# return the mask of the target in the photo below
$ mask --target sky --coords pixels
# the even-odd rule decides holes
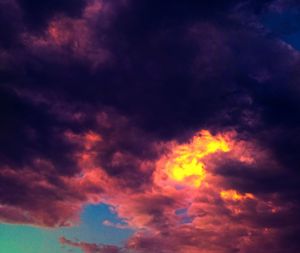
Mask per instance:
[[[298,0],[220,0],[216,1],[146,0],[1,0],[0,6],[0,253],[254,253],[300,253],[300,85],[300,5]]]

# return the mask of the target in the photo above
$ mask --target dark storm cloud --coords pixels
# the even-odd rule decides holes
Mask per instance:
[[[47,106],[43,105],[37,106],[21,98],[14,92],[2,87],[1,96],[2,98],[0,103],[2,122],[0,129],[1,133],[1,166],[10,165],[17,167],[22,167],[29,164],[33,157],[52,160],[56,165],[55,167],[61,168],[61,173],[72,173],[72,171],[76,171],[76,166],[68,157],[73,148],[73,147],[60,138],[60,135],[65,127],[68,127],[66,123],[53,118],[51,116],[47,110]],[[61,153],[60,157],[56,157],[58,153]]]
[[[38,28],[45,25],[49,20],[51,18],[56,14],[63,14],[69,16],[75,17],[80,15],[84,6],[86,2],[83,0],[56,0],[52,1],[22,0],[16,0],[22,10],[22,15],[23,13],[24,20],[29,27]]]
[[[46,226],[69,225],[84,203],[101,201],[95,194],[103,193],[115,195],[118,191],[135,196],[124,204],[122,198],[112,200],[112,204],[121,203],[118,213],[134,226],[146,226],[169,233],[171,240],[165,240],[164,234],[136,236],[129,241],[130,247],[146,252],[162,247],[161,252],[183,248],[198,253],[194,247],[201,245],[211,252],[239,252],[230,238],[245,238],[247,230],[232,228],[226,238],[226,229],[221,229],[224,237],[210,231],[206,233],[190,224],[175,227],[173,208],[177,208],[178,195],[162,196],[149,193],[156,159],[167,151],[162,143],[172,140],[185,141],[198,129],[208,129],[215,133],[234,129],[238,140],[254,142],[259,148],[255,152],[254,164],[232,161],[224,156],[220,166],[214,169],[214,174],[222,178],[222,187],[238,190],[243,193],[253,192],[258,199],[247,200],[240,215],[234,214],[234,203],[223,204],[218,195],[216,201],[206,200],[210,212],[216,213],[229,222],[239,222],[253,228],[254,244],[240,246],[240,252],[248,253],[251,245],[258,252],[265,252],[269,244],[272,252],[294,252],[297,248],[297,234],[299,203],[299,131],[300,126],[299,53],[267,31],[259,21],[262,13],[283,10],[294,3],[287,1],[153,1],[28,1],[2,1],[0,20],[1,35],[0,48],[1,65],[0,104],[1,119],[0,134],[0,203],[0,219],[7,222],[30,223]],[[94,252],[118,252],[120,249],[94,245]],[[79,247],[89,252],[91,246],[80,242],[76,243],[63,239],[63,243]],[[209,224],[216,224],[209,212],[198,210],[194,216],[202,214]],[[275,230],[269,237],[262,232],[263,227]],[[214,242],[215,248],[197,236],[201,231],[208,242]],[[50,209],[45,213],[42,209],[47,203]],[[273,213],[269,210],[273,205],[279,209]],[[200,196],[194,204],[203,204]],[[267,243],[258,239],[266,235]],[[132,213],[141,219],[134,220]],[[197,238],[188,240],[182,238]]]
[[[0,11],[0,24],[1,34],[0,47],[8,48],[11,47],[16,46],[18,43],[18,34],[20,26],[21,19],[20,18],[20,11],[18,7],[14,2],[10,1],[1,1],[0,6],[1,6]]]
[[[189,128],[193,129],[205,125],[207,121],[217,117],[217,113],[228,104],[224,99],[231,100],[231,94],[240,90],[239,84],[234,72],[239,72],[241,62],[249,59],[235,59],[234,51],[244,52],[243,44],[230,46],[231,40],[228,36],[231,28],[224,27],[218,23],[224,22],[226,27],[230,24],[223,12],[237,3],[235,1],[218,3],[195,3],[188,4],[181,2],[171,4],[167,3],[143,1],[130,3],[119,11],[118,18],[113,18],[109,27],[103,28],[101,24],[96,25],[93,31],[99,30],[99,34],[87,39],[92,40],[104,40],[101,46],[112,54],[112,65],[105,66],[101,70],[92,73],[89,67],[82,63],[82,59],[72,57],[69,61],[65,61],[65,52],[69,51],[70,44],[65,44],[63,48],[64,54],[47,47],[32,51],[24,57],[32,59],[25,67],[20,76],[22,85],[31,86],[35,89],[41,89],[45,92],[57,92],[73,99],[98,105],[109,105],[132,117],[136,118],[137,123],[146,130],[158,133],[159,137],[170,137]],[[259,40],[259,38],[251,38],[246,31],[241,31],[241,40]],[[201,23],[211,19],[213,23],[201,24]],[[168,24],[163,20],[176,20]],[[88,83],[88,90],[82,83]],[[215,17],[221,21],[214,22]],[[40,82],[47,84],[41,87]],[[53,46],[59,47],[59,42]],[[232,32],[234,37],[239,35]],[[257,50],[254,46],[252,51]]]

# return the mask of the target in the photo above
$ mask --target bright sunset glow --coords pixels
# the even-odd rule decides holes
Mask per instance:
[[[202,160],[204,157],[217,152],[228,152],[230,149],[229,145],[224,136],[220,135],[213,136],[210,132],[206,130],[201,130],[197,135],[192,138],[191,142],[186,144],[180,145],[174,150],[170,159],[166,163],[166,168],[167,174],[172,180],[189,185],[196,187],[200,186],[206,175],[205,166],[204,162]]]

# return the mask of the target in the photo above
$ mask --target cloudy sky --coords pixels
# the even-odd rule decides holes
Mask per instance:
[[[300,6],[298,0],[212,0],[206,1],[159,0],[0,0],[0,222],[0,253],[254,253],[300,253]]]

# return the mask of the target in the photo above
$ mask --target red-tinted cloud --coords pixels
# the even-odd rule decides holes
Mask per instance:
[[[74,242],[63,237],[61,237],[60,240],[61,244],[71,246],[80,248],[85,253],[119,253],[121,252],[119,248],[115,246],[108,245],[96,244],[81,242]]]
[[[108,9],[106,4],[102,3],[102,1],[91,1],[85,8],[80,18],[75,18],[59,15],[49,20],[46,30],[38,35],[30,33],[24,33],[23,38],[25,46],[35,55],[39,57],[46,52],[51,53],[54,61],[63,62],[67,64],[73,60],[84,61],[91,65],[91,68],[94,69],[104,64],[108,64],[111,59],[111,54],[104,43],[101,44],[97,37],[96,29],[101,29],[100,27],[96,28],[95,25],[96,19],[102,15],[107,16]]]

